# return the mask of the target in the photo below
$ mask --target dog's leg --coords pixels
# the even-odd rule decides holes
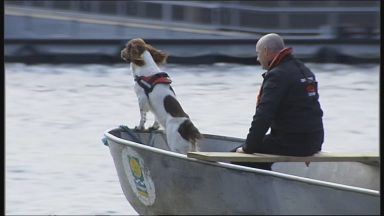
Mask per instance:
[[[143,94],[138,94],[138,98],[140,113],[140,120],[139,125],[135,127],[135,129],[140,130],[145,130],[145,124],[146,120],[147,112],[149,112],[149,109],[148,100],[145,95],[143,96],[144,92]]]
[[[149,128],[147,129],[153,131],[154,130],[158,130],[160,126],[159,122],[157,120],[156,118],[152,126]]]
[[[189,151],[193,151],[197,152],[201,150],[200,149],[197,143],[191,143],[189,150]]]
[[[146,111],[142,109],[140,109],[140,116],[141,116],[139,125],[134,128],[137,130],[145,130],[145,126],[144,126],[146,121],[146,117],[147,111]]]

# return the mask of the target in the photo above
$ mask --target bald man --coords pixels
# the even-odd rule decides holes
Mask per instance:
[[[292,48],[285,47],[283,39],[277,34],[272,33],[263,36],[257,41],[256,48],[257,59],[260,63],[263,69],[268,70],[262,74],[264,80],[257,97],[256,110],[245,143],[232,151],[247,153],[256,153],[274,154],[296,156],[310,156],[321,150],[324,137],[324,133],[322,120],[323,112],[320,106],[316,79],[314,74],[300,61],[295,58],[292,54]],[[271,170],[272,163],[236,163],[242,165],[244,165],[269,170]],[[271,133],[266,134],[269,128]]]

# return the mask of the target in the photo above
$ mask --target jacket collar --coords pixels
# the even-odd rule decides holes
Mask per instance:
[[[285,48],[278,53],[269,64],[269,69],[267,70],[270,70],[281,63],[282,61],[292,54],[293,50],[292,48],[288,47],[286,48]]]

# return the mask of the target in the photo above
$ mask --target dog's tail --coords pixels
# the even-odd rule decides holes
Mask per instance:
[[[190,142],[194,145],[196,146],[196,143],[197,139],[201,139],[203,137],[201,133],[199,131],[193,124],[190,119],[186,119],[179,127],[178,131],[182,137]]]

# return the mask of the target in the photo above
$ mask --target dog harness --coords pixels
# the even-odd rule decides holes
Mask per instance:
[[[135,76],[135,80],[138,84],[140,86],[143,88],[148,98],[149,93],[151,93],[156,85],[159,84],[169,84],[172,82],[168,74],[164,72],[163,72],[150,76]],[[170,88],[172,91],[174,90],[170,87]]]

